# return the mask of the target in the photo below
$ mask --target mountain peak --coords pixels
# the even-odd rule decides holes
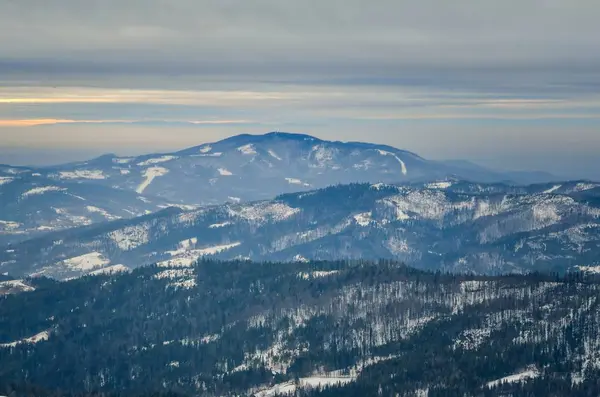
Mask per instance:
[[[276,139],[284,140],[289,141],[308,141],[321,142],[322,140],[313,136],[305,134],[294,133],[279,131],[273,131],[268,133],[260,134],[242,134],[229,137],[220,141],[215,143],[235,142],[238,143],[259,143],[265,141]]]
[[[261,135],[267,138],[278,138],[290,140],[314,141],[321,141],[321,139],[315,137],[307,134],[295,133],[286,132],[280,131],[274,131]]]

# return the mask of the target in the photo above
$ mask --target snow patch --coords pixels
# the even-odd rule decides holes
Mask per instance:
[[[391,253],[396,255],[404,253],[404,254],[412,252],[411,248],[410,248],[406,239],[401,239],[393,236],[383,243],[386,247]]]
[[[196,286],[195,275],[194,277],[193,269],[189,268],[190,269],[170,269],[162,271],[154,275],[153,278],[158,279],[163,279],[174,280],[167,285],[170,287],[188,289],[192,288]]]
[[[257,153],[253,144],[248,144],[237,148],[238,151],[245,155],[256,155]]]
[[[35,290],[35,288],[31,286],[24,283],[23,280],[11,280],[7,281],[4,281],[0,282],[0,289],[15,289],[21,292],[30,292]]]
[[[178,249],[174,251],[168,251],[166,252],[172,256],[175,256],[184,253],[188,251],[192,248],[197,244],[197,238],[192,238],[181,241],[178,245]]]
[[[216,228],[220,228],[225,227],[232,224],[230,223],[232,222],[224,222],[222,223],[212,224],[208,227],[212,229]]]
[[[59,264],[71,270],[86,271],[90,271],[104,266],[110,263],[110,260],[104,257],[101,253],[96,252],[92,252],[87,254],[63,260]]]
[[[183,268],[185,269],[170,269],[162,271],[158,273],[153,276],[154,279],[175,279],[179,278],[193,275],[193,269]]]
[[[310,187],[311,185],[302,181],[302,180],[295,178],[285,178],[285,179],[289,184],[300,185],[307,187]]]
[[[167,155],[156,158],[152,158],[136,164],[139,166],[143,166],[142,167],[150,165],[162,163],[174,160],[178,158],[177,156]]]
[[[261,203],[257,203],[246,206],[230,207],[228,209],[229,215],[245,219],[254,222],[262,222],[269,220],[276,222],[285,220],[300,212],[300,209],[291,207],[284,203],[280,202],[263,202]]]
[[[523,382],[528,380],[533,379],[539,376],[539,371],[535,368],[530,368],[522,372],[505,377],[491,382],[487,383],[487,388],[491,388],[499,386],[505,383],[514,383]]]
[[[133,159],[134,158],[113,158],[113,163],[120,164],[126,164],[130,163]]]
[[[14,347],[18,345],[19,344],[36,344],[42,341],[45,341],[49,339],[50,333],[49,331],[43,331],[33,336],[28,338],[22,339],[21,340],[9,343],[0,344],[0,347]]]
[[[311,153],[313,157],[316,162],[316,165],[309,165],[317,168],[324,168],[331,164],[333,160],[335,154],[334,150],[326,147],[326,146],[322,144],[320,145],[316,145],[312,147]]]
[[[555,185],[553,187],[542,192],[544,194],[550,194],[556,191],[562,187],[562,185]]]
[[[120,218],[112,215],[105,210],[94,206],[87,206],[86,209],[88,212],[93,213],[97,213],[103,216],[107,219],[108,219],[112,220]]]
[[[221,176],[232,176],[233,174],[232,172],[228,171],[229,170],[223,168],[219,168],[218,171]]]
[[[88,274],[92,275],[96,275],[107,274],[109,275],[121,273],[128,272],[131,270],[129,268],[123,265],[119,264],[115,265],[114,265],[106,267],[93,271]]]
[[[84,179],[99,180],[106,179],[106,177],[101,170],[77,170],[73,171],[63,171],[59,172],[59,177],[63,179]]]
[[[14,180],[14,178],[10,177],[0,177],[0,185],[8,184]]]
[[[202,146],[199,150],[200,153],[207,153],[211,151],[212,150],[212,146],[208,145],[204,145],[206,146]]]
[[[0,220],[0,230],[5,231],[13,231],[21,226],[21,224],[16,222]]]
[[[401,167],[401,171],[403,175],[407,175],[407,169],[405,164],[404,161],[399,158],[396,154],[386,151],[378,149],[376,149],[379,153],[380,155],[385,156],[391,156],[393,157],[400,163]]]
[[[599,186],[597,184],[587,183],[577,183],[575,187],[571,190],[574,192],[580,192],[593,189]]]
[[[119,170],[121,175],[126,175],[130,174],[130,170],[125,169],[121,169]]]
[[[146,188],[150,185],[155,178],[166,175],[169,171],[168,169],[161,167],[150,167],[144,171],[143,175],[146,179],[140,184],[136,190],[137,194],[142,194]]]
[[[372,217],[372,212],[364,212],[366,213],[361,213],[353,216],[354,219],[358,225],[365,227],[370,225],[373,221],[371,217]]]
[[[377,191],[388,188],[393,188],[396,186],[392,185],[383,183],[378,183],[371,185],[371,189],[377,190]]]
[[[335,270],[333,271],[321,271],[303,272],[299,272],[297,275],[298,278],[306,280],[311,279],[317,278],[321,278],[337,274],[340,271]]]
[[[128,226],[122,229],[115,230],[115,231],[108,233],[108,237],[123,251],[129,251],[149,242],[149,227],[145,223],[137,226]]]
[[[261,390],[251,395],[254,397],[272,397],[282,395],[290,395],[295,394],[298,388],[303,389],[322,389],[331,386],[341,386],[355,381],[356,377],[336,377],[323,375],[325,376],[317,376],[302,378],[298,379],[298,384],[292,381],[279,384],[266,389]]]
[[[242,243],[236,242],[234,243],[197,249],[185,250],[181,249],[166,252],[174,257],[174,258],[157,263],[157,266],[162,267],[189,267],[201,257],[209,255],[214,255],[238,246]]]
[[[447,181],[443,181],[439,182],[435,182],[431,183],[425,185],[426,188],[433,189],[446,189],[452,186],[452,183]]]
[[[576,268],[580,271],[587,273],[594,274],[600,274],[600,265],[598,266],[576,266]]]
[[[298,254],[294,256],[293,259],[294,262],[307,263],[309,262],[309,260],[303,256],[299,254]]]
[[[268,152],[269,155],[274,158],[280,161],[282,161],[282,157],[281,159],[273,150],[269,149]]]
[[[39,187],[31,189],[23,193],[22,196],[24,198],[34,195],[38,195],[43,194],[49,192],[58,192],[65,191],[66,189],[55,186],[46,186],[42,187]]]

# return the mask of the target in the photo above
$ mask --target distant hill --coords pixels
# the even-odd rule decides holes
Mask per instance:
[[[215,143],[205,144],[173,153],[150,154],[136,157],[120,157],[110,154],[86,161],[47,167],[17,167],[0,164],[0,243],[21,240],[47,232],[120,218],[133,217],[171,205],[196,206],[270,199],[279,194],[312,190],[342,183],[366,182],[371,183],[394,183],[452,178],[483,182],[531,183],[552,180],[551,176],[541,173],[505,173],[497,172],[466,162],[440,162],[427,160],[413,153],[387,146],[366,143],[325,141],[306,135],[275,132],[263,135],[238,135]]]

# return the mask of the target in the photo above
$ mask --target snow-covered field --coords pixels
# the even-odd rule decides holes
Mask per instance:
[[[72,270],[82,271],[86,272],[91,271],[104,266],[110,263],[110,260],[104,257],[101,253],[96,252],[92,252],[87,254],[63,260],[60,265]]]

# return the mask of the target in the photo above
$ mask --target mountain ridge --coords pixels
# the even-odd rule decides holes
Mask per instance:
[[[260,135],[243,134],[173,152],[124,157],[107,154],[89,160],[43,167],[22,167],[0,166],[0,196],[5,207],[0,210],[0,243],[26,239],[42,233],[41,227],[48,231],[97,222],[118,217],[131,217],[169,205],[188,207],[269,199],[279,194],[313,190],[331,185],[361,182],[366,183],[405,183],[453,178],[457,179],[490,181],[525,180],[532,179],[526,174],[503,174],[473,164],[449,165],[442,162],[427,160],[411,152],[373,143],[328,141],[304,134],[274,132]],[[50,193],[58,191],[84,198],[90,197],[90,202],[71,203],[71,207],[63,208]],[[34,205],[17,197],[34,188],[42,189]],[[106,214],[105,218],[89,215],[88,207],[97,209],[96,214]],[[94,193],[102,188],[104,200],[95,200]],[[32,216],[40,210],[46,215],[40,218]],[[69,222],[59,212],[70,214]],[[549,179],[541,175],[535,175],[533,179]],[[139,199],[145,203],[135,203]]]
[[[108,266],[121,265],[131,268],[154,263],[187,265],[206,255],[221,259],[245,258],[255,260],[289,261],[385,258],[399,260],[425,269],[492,274],[509,272],[552,271],[565,272],[582,266],[594,271],[598,262],[593,253],[600,248],[600,184],[577,182],[523,186],[447,181],[406,184],[362,184],[340,185],[307,192],[281,194],[276,199],[244,203],[229,203],[190,210],[172,208],[139,218],[117,221],[49,234],[0,248],[0,271],[18,275],[47,275],[61,279],[79,276]]]

